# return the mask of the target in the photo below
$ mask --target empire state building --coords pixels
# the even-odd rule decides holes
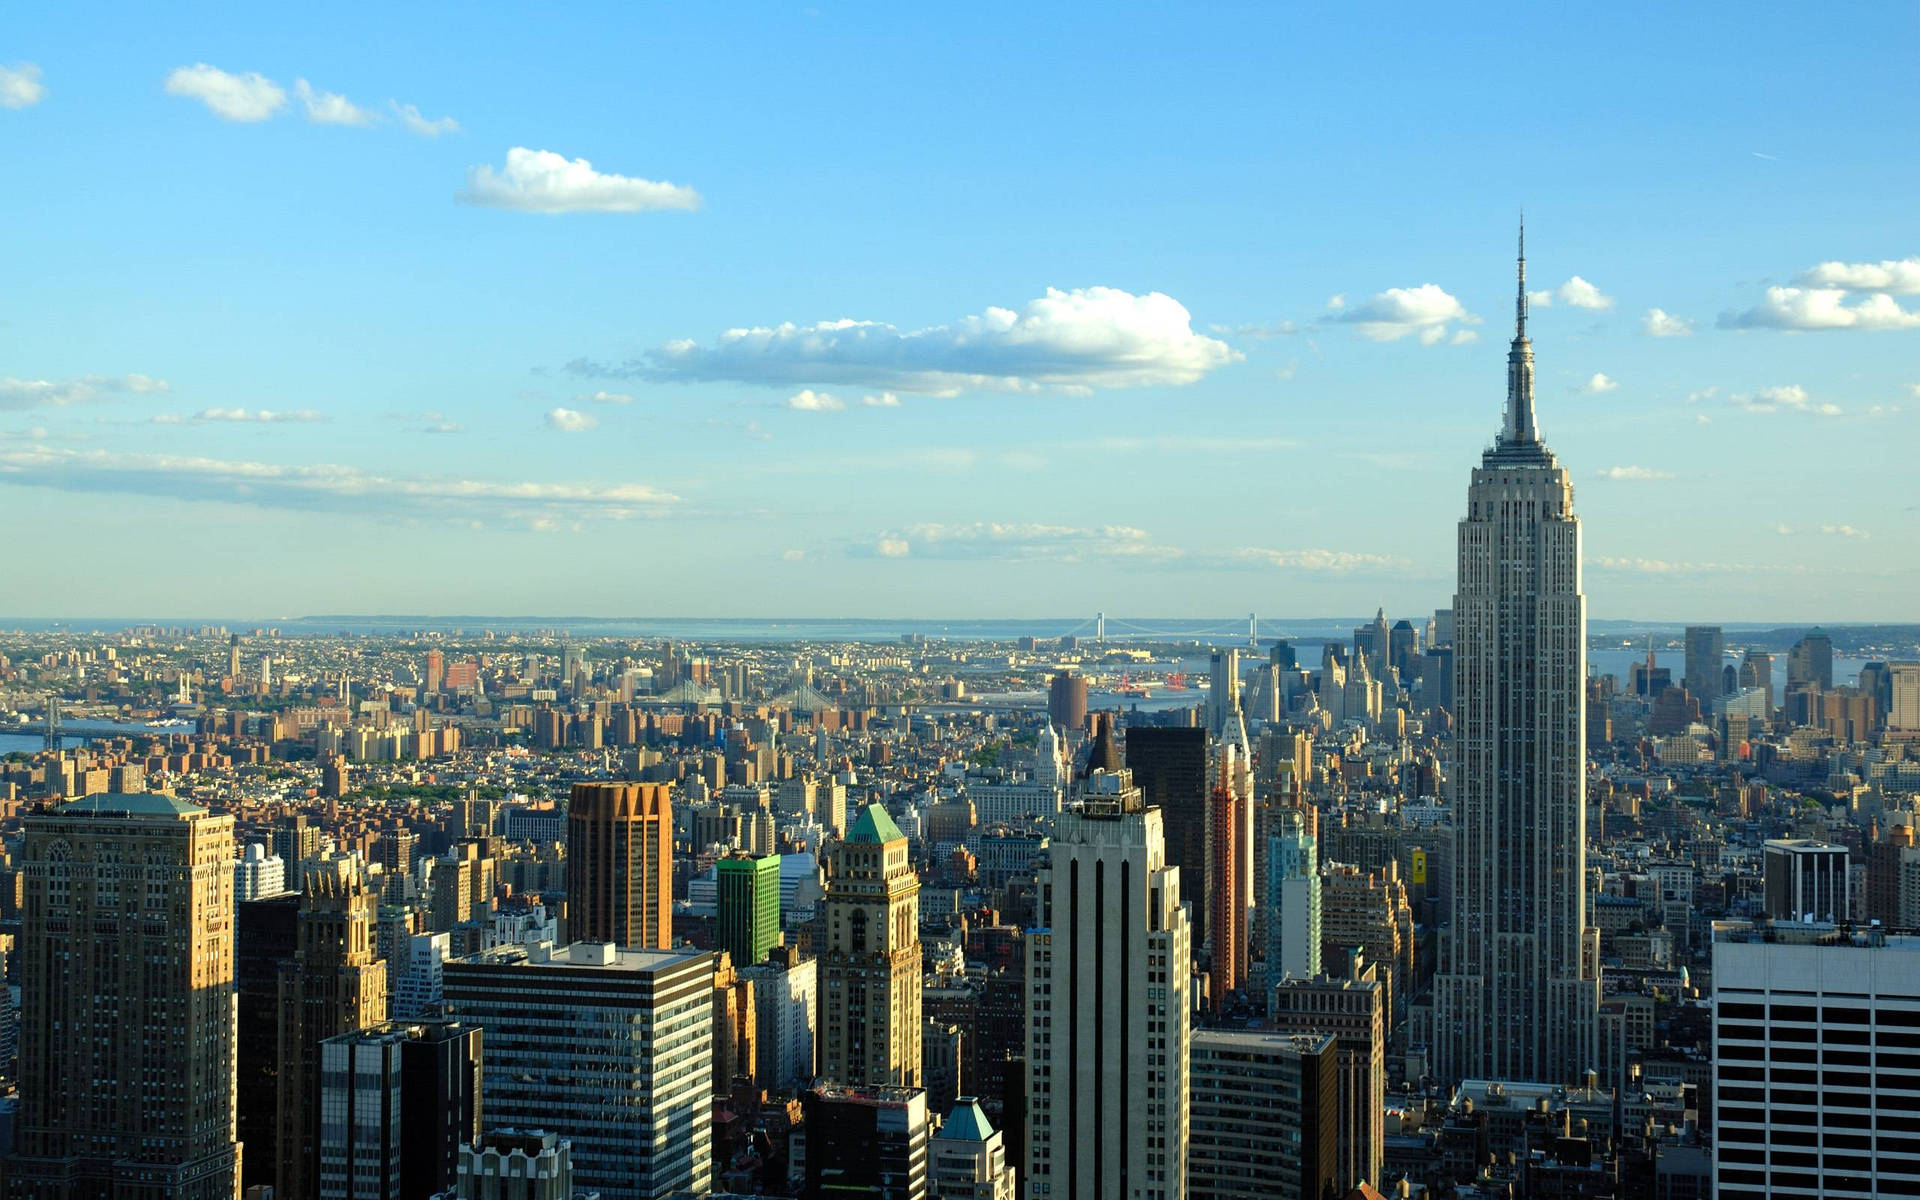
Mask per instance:
[[[1540,438],[1536,420],[1522,229],[1515,334],[1509,353],[1504,427],[1471,476],[1467,515],[1459,522],[1455,621],[1456,717],[1453,814],[1456,841],[1450,918],[1434,993],[1433,1066],[1439,1078],[1554,1082],[1574,1079],[1597,1064],[1598,932],[1586,925],[1584,703],[1586,614],[1581,585],[1581,536],[1568,473]]]

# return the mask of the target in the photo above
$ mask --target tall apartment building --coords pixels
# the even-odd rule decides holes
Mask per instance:
[[[679,953],[582,942],[559,948],[545,944],[499,947],[446,964],[446,997],[452,1018],[481,1027],[484,1041],[483,1090],[488,1129],[553,1129],[571,1140],[574,1181],[581,1190],[598,1190],[604,1200],[659,1200],[679,1192],[708,1190],[713,1176],[711,1123],[715,954],[708,952]]]
[[[163,1200],[232,1200],[240,1191],[241,1148],[235,1138],[235,1025],[233,819],[159,794],[102,793],[25,818],[23,911],[17,951],[22,1000],[19,1049],[21,1105],[4,1174],[8,1195],[25,1200],[88,1200],[103,1196]]]
[[[1358,954],[1350,958],[1347,978],[1286,979],[1275,985],[1270,994],[1269,1025],[1276,1032],[1290,1034],[1331,1034],[1335,1039],[1338,1074],[1338,1129],[1336,1141],[1335,1186],[1342,1194],[1363,1182],[1372,1184],[1379,1180],[1384,1156],[1385,1040],[1383,989],[1377,978],[1377,964],[1360,964]]]
[[[1201,1029],[1192,1032],[1188,1057],[1189,1097],[1188,1200],[1318,1200],[1331,1191],[1335,1176],[1339,1121],[1337,1048],[1333,1035],[1324,1033],[1290,1035],[1260,1031]]]
[[[920,883],[908,854],[908,840],[881,805],[865,807],[845,840],[834,849],[824,903],[827,948],[819,958],[823,1008],[818,1070],[831,1083],[851,1087],[918,1087],[922,1070],[922,955],[918,931]]]
[[[1312,813],[1300,807],[1284,806],[1271,810],[1267,857],[1266,969],[1269,980],[1318,977],[1322,972],[1323,913],[1322,879],[1318,868],[1317,841],[1311,829]]]
[[[569,932],[576,941],[609,942],[622,947],[665,948],[671,945],[673,823],[668,787],[663,784],[621,783],[578,783],[573,786],[568,809],[567,869]]]
[[[472,1025],[390,1023],[321,1040],[319,1047],[320,1131],[317,1196],[322,1200],[422,1200],[454,1186],[461,1146],[478,1141],[481,1131],[481,1029]]]
[[[1453,779],[1456,840],[1450,913],[1434,988],[1434,1070],[1441,1079],[1560,1080],[1581,1076],[1597,1058],[1598,931],[1586,924],[1586,608],[1581,586],[1581,536],[1569,474],[1541,439],[1536,424],[1522,244],[1504,427],[1471,476],[1467,515],[1459,522],[1455,621],[1456,723]]]
[[[1028,1195],[1035,1197],[1118,1196],[1168,1200],[1183,1195],[1186,1176],[1187,1118],[1186,1046],[1190,1016],[1190,934],[1178,869],[1168,864],[1160,810],[1145,806],[1128,770],[1096,770],[1082,782],[1076,804],[1060,815],[1039,880],[1036,925],[1027,938]]]
[[[388,1015],[387,965],[375,957],[372,935],[378,900],[353,860],[340,858],[310,862],[298,921],[296,957],[282,966],[279,979],[280,1017],[277,1050],[279,1068],[276,1091],[276,1196],[305,1197],[316,1195],[319,1140],[319,1043],[327,1038],[384,1023]]]
[[[737,852],[719,860],[716,865],[716,948],[728,951],[737,969],[760,963],[781,937],[781,857],[777,854],[756,856]]]
[[[1209,878],[1213,886],[1206,898],[1210,936],[1210,984],[1216,1001],[1247,986],[1249,967],[1248,921],[1251,912],[1244,900],[1241,835],[1246,801],[1232,784],[1224,781],[1212,789],[1209,816]]]
[[[837,1197],[863,1196],[881,1200],[928,1200],[928,1145],[931,1131],[926,1092],[918,1088],[877,1086],[857,1089],[823,1083],[802,1095],[804,1166],[800,1196],[805,1200],[833,1200]]]
[[[1920,1194],[1920,1015],[1920,937],[1846,931],[1829,924],[1717,922],[1714,928],[1714,1195],[1720,1200],[1796,1197],[1862,1198]]]

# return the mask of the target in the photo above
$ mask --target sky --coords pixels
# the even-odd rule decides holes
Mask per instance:
[[[1920,618],[1920,237],[1919,10],[1912,5],[1307,6],[811,5],[17,5],[0,38],[0,499],[7,511],[0,616],[292,616],[329,613],[964,617],[1416,613],[1449,604],[1469,471],[1499,426],[1513,316],[1515,223],[1525,208],[1541,430],[1574,479],[1592,618],[1889,622]]]

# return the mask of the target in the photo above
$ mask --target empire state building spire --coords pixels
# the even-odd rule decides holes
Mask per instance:
[[[1510,348],[1508,364],[1508,391],[1505,421],[1500,440],[1507,445],[1532,445],[1539,442],[1533,390],[1534,368],[1532,347],[1526,329],[1528,309],[1524,244],[1524,220],[1519,229],[1518,276],[1516,303],[1516,333]]]

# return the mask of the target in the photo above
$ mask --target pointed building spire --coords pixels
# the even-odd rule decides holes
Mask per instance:
[[[1539,441],[1533,394],[1533,355],[1526,328],[1528,314],[1524,246],[1524,217],[1521,218],[1517,264],[1516,331],[1509,353],[1509,382],[1506,417],[1500,441],[1507,444],[1532,445]]]

